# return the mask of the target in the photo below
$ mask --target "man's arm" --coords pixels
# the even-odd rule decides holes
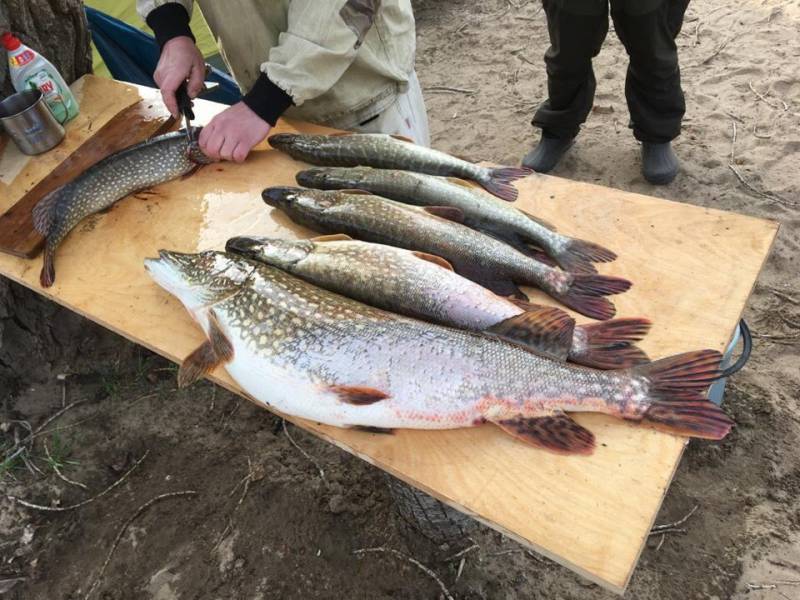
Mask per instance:
[[[202,88],[205,75],[205,65],[203,57],[196,45],[189,25],[193,2],[189,0],[182,0],[178,2],[167,2],[160,0],[137,0],[137,10],[154,32],[156,40],[161,50],[159,62],[153,75],[154,80],[161,90],[164,103],[172,115],[177,118],[179,114],[175,93],[182,82],[188,79],[187,89],[190,97],[196,97]]]
[[[380,0],[292,0],[289,7],[287,31],[281,34],[280,43],[271,50],[267,61],[261,65],[261,75],[252,88],[244,97],[244,102],[262,118],[273,125],[277,119],[291,104],[300,105],[327,92],[341,77],[355,59],[357,51],[374,22],[375,16],[380,4]]]

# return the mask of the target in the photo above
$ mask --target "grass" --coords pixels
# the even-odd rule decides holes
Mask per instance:
[[[68,458],[72,452],[72,445],[63,438],[58,432],[51,434],[48,444],[49,455],[45,454],[42,458],[47,466],[54,470],[62,470],[70,465],[72,467],[80,465],[79,461],[71,460]]]

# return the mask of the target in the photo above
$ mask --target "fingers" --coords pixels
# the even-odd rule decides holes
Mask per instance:
[[[193,98],[197,97],[202,89],[205,77],[205,65],[201,56],[200,59],[193,62],[191,71],[189,75],[188,87],[187,90],[190,97]]]
[[[237,141],[235,138],[223,137],[223,143],[219,152],[220,157],[224,160],[232,161],[233,159],[234,151],[237,146]]]
[[[160,88],[163,101],[167,109],[173,117],[178,118],[180,117],[177,101],[175,93],[178,88],[184,79],[177,71],[173,70],[163,76],[161,82],[157,82]]]
[[[204,127],[200,134],[198,141],[201,151],[213,160],[220,160],[221,156],[221,152],[225,139],[223,134],[212,122],[208,126]]]
[[[245,144],[238,142],[232,154],[232,160],[238,163],[243,163],[246,159],[251,149]]]

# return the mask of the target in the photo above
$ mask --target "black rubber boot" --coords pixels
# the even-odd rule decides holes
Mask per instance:
[[[542,135],[538,145],[527,154],[525,156],[522,161],[523,166],[530,168],[537,172],[542,173],[550,172],[556,166],[567,151],[574,144],[574,138],[559,138]]]
[[[653,185],[666,185],[673,181],[678,172],[679,166],[678,158],[672,149],[670,142],[662,143],[656,143],[642,142],[642,172],[646,180]]]

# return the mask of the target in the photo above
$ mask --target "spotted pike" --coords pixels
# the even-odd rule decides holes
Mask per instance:
[[[51,192],[38,202],[33,211],[34,226],[46,239],[40,282],[43,287],[50,287],[55,281],[54,261],[56,249],[72,229],[86,217],[111,207],[114,203],[130,194],[185,175],[209,161],[196,145],[187,146],[185,130],[155,137],[117,152],[101,160],[70,182]]]
[[[515,201],[519,192],[510,183],[534,172],[526,167],[506,167],[492,168],[481,166],[417,144],[407,138],[383,134],[343,134],[325,135],[275,134],[268,139],[270,145],[297,159],[316,165],[347,167],[366,166],[387,169],[400,169],[435,175],[458,177],[475,181],[492,194],[506,201]]]
[[[226,250],[284,270],[318,286],[382,309],[440,324],[475,331],[484,331],[547,354],[554,358],[603,369],[623,368],[648,362],[648,356],[631,342],[640,341],[649,330],[651,321],[640,318],[617,319],[590,325],[579,325],[565,312],[557,308],[505,299],[455,273],[449,263],[440,257],[385,245],[337,238],[347,236],[327,236],[310,240],[290,240],[250,237],[235,237],[227,241]]]
[[[560,266],[565,270],[580,273],[596,273],[593,262],[609,262],[617,258],[615,253],[595,243],[573,238],[559,233],[538,219],[507,203],[499,200],[460,179],[446,178],[405,171],[361,167],[355,168],[328,167],[303,170],[296,175],[297,182],[306,187],[328,190],[339,189],[362,190],[405,203],[423,206],[450,206],[462,211],[464,224],[502,239],[524,253],[531,253],[530,243],[540,248]]]
[[[721,409],[701,395],[719,375],[720,353],[710,350],[690,352],[630,369],[601,371],[555,361],[498,338],[427,323],[377,309],[317,287],[283,271],[223,253],[182,254],[162,251],[159,258],[146,260],[146,268],[157,283],[180,300],[203,329],[208,339],[186,359],[179,370],[179,385],[186,386],[220,364],[253,399],[282,413],[340,427],[443,429],[470,427],[489,421],[524,442],[556,452],[589,454],[594,448],[594,435],[574,421],[567,412],[598,412],[684,436],[722,439],[734,424]]]
[[[587,316],[605,320],[614,316],[615,306],[603,296],[625,292],[632,285],[627,280],[610,276],[568,273],[551,267],[521,253],[505,243],[446,218],[455,210],[448,207],[415,207],[369,194],[277,187],[266,189],[261,195],[267,204],[280,208],[298,223],[325,233],[343,233],[359,239],[421,251],[443,257],[451,263],[456,272],[490,289],[500,295],[528,299],[515,284],[536,286],[569,307]]]

